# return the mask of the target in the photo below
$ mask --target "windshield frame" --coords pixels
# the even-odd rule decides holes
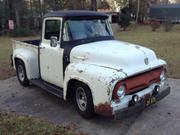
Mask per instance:
[[[93,18],[91,17],[87,18],[64,18],[63,21],[61,33],[61,43],[62,47],[69,45],[67,44],[72,45],[78,45],[88,43],[99,41],[108,40],[114,40],[113,32],[109,22],[108,19],[109,18],[95,17]],[[110,35],[108,36],[102,36],[90,38],[81,39],[68,41],[63,41],[65,22],[68,20],[76,20],[76,21],[80,20],[78,21],[83,20],[97,20],[95,19],[105,20],[106,22],[107,27],[110,33]]]

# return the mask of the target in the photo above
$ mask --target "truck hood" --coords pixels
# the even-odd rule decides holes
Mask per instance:
[[[166,63],[163,60],[157,59],[156,54],[151,50],[147,48],[137,45],[125,42],[113,40],[109,40],[107,41],[102,41],[85,44],[74,47],[71,52],[70,57],[70,62],[83,62],[89,64],[93,64],[98,66],[102,66],[108,68],[114,69],[118,71],[124,72],[127,76],[153,68],[157,67]]]

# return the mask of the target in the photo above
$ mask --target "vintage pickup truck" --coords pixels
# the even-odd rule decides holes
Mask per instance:
[[[90,11],[56,11],[45,14],[43,21],[41,40],[19,41],[13,41],[13,53],[11,57],[13,66],[16,70],[18,79],[21,85],[28,86],[31,84],[38,86],[47,91],[65,100],[69,99],[73,101],[80,115],[86,118],[90,118],[96,114],[113,117],[117,119],[131,115],[160,100],[170,93],[170,88],[166,81],[166,74],[167,66],[164,60],[157,58],[156,54],[151,50],[141,46],[125,42],[114,40],[113,33],[111,27],[108,21],[108,16],[102,13]]]

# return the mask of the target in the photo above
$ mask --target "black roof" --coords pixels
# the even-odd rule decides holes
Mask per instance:
[[[100,17],[104,18],[108,18],[108,15],[107,15],[103,13],[93,11],[83,10],[58,10],[60,11],[56,11],[50,12],[44,15],[46,16],[43,17],[47,18],[45,17],[58,17],[69,18],[73,17],[77,18],[78,16],[78,18],[85,17],[96,17],[100,18],[98,17],[102,18]]]

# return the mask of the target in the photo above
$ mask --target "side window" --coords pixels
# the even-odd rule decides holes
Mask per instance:
[[[60,34],[60,28],[61,24],[60,20],[46,20],[45,25],[45,34],[44,38],[48,40],[51,40],[49,39],[53,36],[57,37],[58,41],[59,40]]]

